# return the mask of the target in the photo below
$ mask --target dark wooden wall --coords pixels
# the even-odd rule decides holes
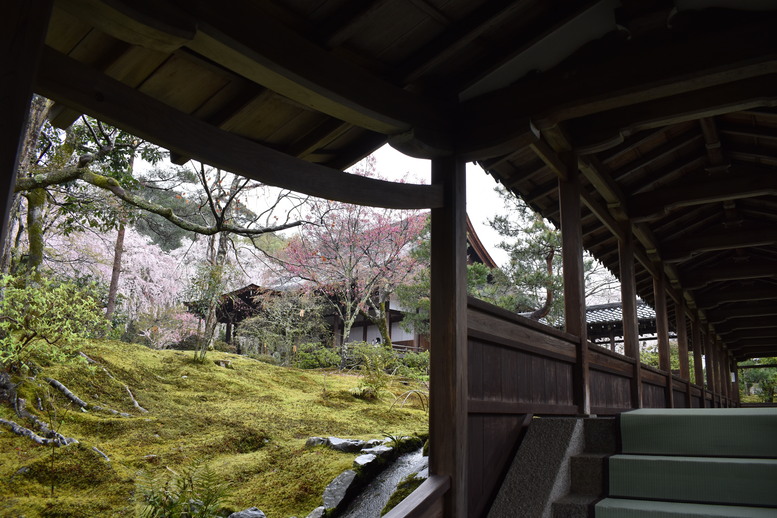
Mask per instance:
[[[524,422],[533,415],[578,415],[578,408],[574,399],[573,378],[577,360],[576,337],[542,325],[470,297],[468,301],[468,473],[469,486],[468,497],[469,517],[482,516],[488,509],[500,486],[518,445]],[[614,415],[632,408],[632,378],[634,374],[635,360],[589,343],[588,350],[591,414]],[[672,400],[675,407],[728,406],[733,403],[679,377],[649,366],[641,365],[642,403],[644,407],[661,408],[667,406],[667,389],[672,386]]]

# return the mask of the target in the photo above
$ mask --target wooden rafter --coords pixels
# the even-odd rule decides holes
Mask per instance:
[[[735,185],[731,184],[729,176],[720,176],[705,175],[706,178],[699,175],[682,182],[670,184],[662,188],[632,196],[629,201],[629,214],[636,221],[643,221],[661,217],[675,208],[768,195],[777,195],[777,176],[772,169],[755,166],[740,165],[732,167],[732,172],[737,175],[738,180]]]
[[[439,206],[442,202],[441,189],[434,186],[391,183],[352,175],[294,158],[264,146],[221,130],[176,110],[74,61],[51,49],[46,49],[42,61],[42,71],[38,76],[37,89],[44,95],[108,122],[183,155],[191,156],[208,164],[273,185],[312,195],[353,203],[394,208],[418,208]]]

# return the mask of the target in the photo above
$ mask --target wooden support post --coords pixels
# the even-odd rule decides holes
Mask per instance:
[[[589,353],[588,348],[584,286],[583,252],[581,216],[581,196],[580,177],[576,158],[570,156],[567,162],[567,179],[559,179],[559,199],[561,220],[563,272],[565,307],[565,330],[579,338],[577,345],[577,360],[575,368],[574,396],[580,415],[590,415]]]
[[[721,383],[720,384],[722,397],[726,400],[726,406],[729,406],[730,392],[730,376],[728,366],[728,356],[721,342],[719,350],[719,361],[718,363]]]
[[[654,290],[656,321],[656,327],[660,369],[666,372],[666,402],[667,408],[673,408],[674,404],[669,342],[669,334],[667,308],[665,278],[661,267],[656,268],[659,272],[659,276],[654,277]]]
[[[3,15],[0,20],[0,104],[3,108],[3,121],[0,125],[0,203],[0,216],[2,220],[0,231],[0,250],[4,248],[9,226],[9,212],[13,197],[19,160],[19,155],[25,137],[29,107],[33,92],[33,86],[52,8],[52,0],[28,0],[22,1],[4,2]]]
[[[685,396],[686,408],[690,408],[692,405],[691,397],[690,378],[688,347],[688,336],[686,320],[686,304],[681,292],[680,299],[675,306],[675,310],[677,337],[680,377],[686,381],[686,392]]]
[[[735,389],[735,401],[738,407],[741,405],[741,397],[739,379],[739,373],[738,364],[732,357],[732,370],[734,374],[734,382],[733,382]]]
[[[681,295],[679,302],[675,305],[677,338],[678,344],[678,351],[680,371],[680,376],[686,380],[690,380],[688,346],[688,337],[686,319],[686,304],[684,299]]]
[[[712,364],[712,338],[709,332],[705,333],[704,345],[704,353],[705,369],[707,388],[709,391],[713,393],[713,402],[714,400],[714,380]]]
[[[636,287],[634,249],[634,240],[633,235],[630,231],[624,231],[624,240],[619,241],[619,267],[620,271],[624,349],[624,354],[628,357],[635,359],[630,385],[631,399],[631,407],[636,408],[642,408],[642,385],[638,319],[636,303]]]
[[[431,327],[430,422],[430,473],[434,475],[446,475],[451,477],[451,487],[445,498],[445,518],[465,518],[468,512],[467,501],[468,482],[467,477],[468,425],[467,410],[468,406],[466,290],[466,199],[465,164],[451,156],[432,160],[432,184],[443,186],[444,207],[431,210],[431,300],[430,323]]]
[[[694,358],[694,383],[700,387],[701,397],[699,404],[699,408],[705,408],[706,402],[704,388],[703,359],[702,361],[703,346],[700,321],[699,321],[698,317],[693,321],[692,328],[693,358]]]

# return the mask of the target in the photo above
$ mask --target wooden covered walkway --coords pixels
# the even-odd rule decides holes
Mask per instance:
[[[431,477],[395,515],[473,517],[486,509],[500,474],[487,467],[500,462],[526,416],[534,414],[591,415],[644,407],[737,406],[736,361],[777,355],[777,10],[773,2],[754,0],[318,0],[219,1],[31,0],[5,2],[0,15],[3,123],[0,127],[0,192],[5,203],[13,189],[27,107],[34,91],[56,101],[52,123],[65,127],[85,112],[169,149],[177,162],[193,158],[267,183],[318,196],[366,205],[432,209],[432,338]],[[465,297],[466,205],[464,163],[475,160],[492,176],[562,229],[567,330],[555,332]],[[585,333],[582,249],[602,260],[622,280],[625,356],[591,347]],[[407,154],[432,160],[432,185],[393,184],[345,174],[342,170],[387,142]],[[638,296],[655,307],[661,365],[656,370],[640,365],[635,302]],[[671,321],[677,332],[680,372],[671,374],[668,334]]]

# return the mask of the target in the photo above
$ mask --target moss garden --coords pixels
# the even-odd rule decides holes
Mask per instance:
[[[275,366],[233,354],[210,352],[206,363],[193,363],[191,352],[151,349],[138,345],[109,341],[82,342],[80,350],[94,363],[44,366],[34,377],[16,378],[18,396],[26,401],[26,410],[59,434],[77,439],[78,443],[62,447],[41,446],[0,426],[0,517],[61,517],[140,516],[145,506],[143,493],[150,487],[163,492],[182,474],[203,473],[223,492],[220,514],[257,506],[270,518],[304,517],[321,503],[321,494],[328,483],[344,470],[351,467],[356,454],[345,454],[322,448],[304,448],[309,436],[332,436],[367,439],[428,433],[428,416],[416,397],[395,405],[396,398],[414,387],[393,377],[377,400],[368,401],[354,397],[352,391],[360,383],[360,376],[349,372],[304,370]],[[89,405],[84,411],[46,381],[54,378]],[[8,403],[0,406],[0,418],[28,426]],[[131,416],[114,415],[108,408]]]

